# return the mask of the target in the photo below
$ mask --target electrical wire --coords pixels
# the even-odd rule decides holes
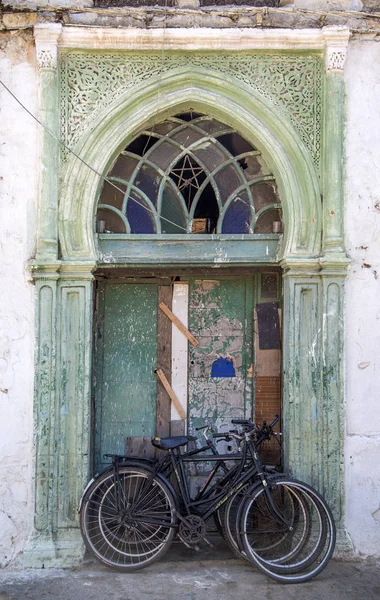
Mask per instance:
[[[82,163],[99,177],[124,195],[125,191],[119,187],[112,181],[100,173],[67,145],[57,136],[43,123],[26,107],[12,91],[8,88],[4,82],[0,78],[0,83],[4,88],[25,111],[53,138],[64,148],[74,156]],[[182,230],[187,234],[187,229],[165,217],[160,214],[160,219]],[[128,198],[155,216],[155,213],[144,204],[132,197]]]

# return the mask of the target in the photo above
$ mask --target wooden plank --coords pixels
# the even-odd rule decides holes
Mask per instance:
[[[171,373],[171,385],[173,390],[186,413],[188,406],[188,362],[189,346],[187,338],[181,332],[166,316],[162,311],[159,311],[170,326],[172,333],[172,350]],[[173,284],[172,305],[171,309],[173,313],[182,323],[188,329],[188,307],[189,285],[185,282],[176,282]],[[173,404],[171,405],[171,420],[178,420],[179,416]]]
[[[173,420],[171,421],[170,434],[172,436],[179,436],[186,435],[186,421],[182,420]]]
[[[163,301],[159,305],[160,308],[167,316],[176,326],[187,338],[190,342],[195,347],[199,345],[199,343],[196,339],[176,316],[168,307]]]
[[[151,443],[151,436],[130,436],[125,438],[125,455],[130,456],[135,456],[151,458],[156,458],[156,451],[155,447]]]
[[[172,336],[172,325],[171,321],[167,319],[165,315],[162,311],[158,311],[157,359],[157,367],[167,373],[171,373],[171,358]],[[170,435],[171,403],[170,398],[163,387],[158,384],[157,389],[156,428],[156,435],[162,437],[166,437]],[[172,288],[168,286],[159,286],[158,291],[158,303],[163,302],[171,308],[172,304]],[[171,382],[170,376],[168,377],[169,384]]]
[[[186,413],[183,408],[174,392],[165,375],[161,369],[156,369],[155,371],[161,382],[167,392],[175,407],[181,419],[186,420]]]

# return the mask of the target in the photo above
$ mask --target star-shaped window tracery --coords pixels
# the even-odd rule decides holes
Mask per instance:
[[[198,165],[195,160],[191,158],[187,153],[173,168],[169,174],[183,195],[189,208],[196,192],[198,191],[206,177],[203,168]]]

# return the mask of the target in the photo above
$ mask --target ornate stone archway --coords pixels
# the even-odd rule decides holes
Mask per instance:
[[[158,30],[140,31],[131,30],[81,29],[48,25],[35,27],[37,54],[40,71],[40,103],[42,120],[57,137],[63,134],[65,149],[45,130],[42,134],[42,157],[37,255],[32,267],[37,289],[36,334],[37,338],[35,407],[36,443],[36,533],[25,556],[28,564],[76,564],[82,553],[77,518],[77,503],[89,473],[90,433],[92,314],[92,273],[98,261],[94,219],[101,178],[115,157],[143,123],[158,121],[184,107],[207,112],[227,123],[259,147],[276,178],[284,209],[285,233],[277,258],[284,270],[284,414],[286,461],[291,472],[318,487],[331,503],[339,520],[342,516],[342,422],[341,407],[343,399],[342,326],[343,284],[347,262],[343,244],[342,193],[341,175],[342,145],[343,64],[349,32],[339,29],[288,31],[224,30],[222,35],[210,30],[170,30],[163,33]],[[89,65],[96,49],[96,60],[118,67],[123,81],[123,63],[139,63],[133,83],[116,86],[113,95],[100,94],[98,104],[81,106],[82,122],[73,111],[75,96],[69,97],[66,77],[76,78],[74,64]],[[265,61],[289,64],[298,75],[300,89],[316,90],[304,121],[292,113],[292,97],[280,98],[274,81],[260,87],[256,83]],[[167,46],[167,62],[162,63],[162,43]],[[219,60],[215,62],[208,50],[219,50]],[[236,48],[245,52],[245,61],[232,52]],[[155,52],[144,64],[142,52]],[[306,67],[309,79],[301,81]],[[97,80],[88,85],[101,87]],[[262,50],[272,51],[266,58]],[[60,60],[60,78],[56,67]]]

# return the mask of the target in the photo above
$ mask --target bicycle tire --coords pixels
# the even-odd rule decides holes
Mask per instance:
[[[251,491],[251,497],[245,503],[241,514],[240,533],[246,555],[252,563],[267,575],[277,581],[285,583],[297,583],[307,581],[314,577],[324,569],[333,554],[336,538],[336,531],[334,521],[330,510],[323,498],[311,486],[293,479],[288,478],[269,482],[268,487],[258,486]],[[265,548],[261,548],[257,542],[260,538],[257,531],[253,532],[249,519],[257,522],[265,514],[267,523],[266,527],[271,530],[272,534],[276,536],[276,527],[280,532],[282,526],[268,506],[267,494],[271,494],[271,498],[277,505],[278,510],[283,512],[287,520],[286,505],[282,506],[280,500],[284,490],[292,494],[293,498],[302,498],[302,503],[297,504],[306,513],[309,526],[307,533],[301,540],[297,535],[298,524],[293,525],[288,519],[288,535],[284,539],[285,544]]]
[[[116,484],[113,472],[107,472],[94,481],[86,493],[80,512],[80,521],[81,531],[86,547],[99,561],[110,567],[120,571],[132,571],[144,568],[163,557],[168,550],[175,534],[177,523],[177,500],[168,482],[160,475],[153,476],[152,471],[136,466],[122,466],[119,470],[119,483]],[[117,504],[116,493],[120,497]],[[119,511],[115,510],[119,503]]]
[[[240,523],[243,509],[247,500],[251,495],[253,490],[261,486],[261,482],[256,484],[248,483],[236,494],[227,502],[225,510],[223,526],[225,538],[231,549],[236,556],[245,560],[250,561],[246,554],[240,533]],[[258,535],[260,536],[261,550],[265,550],[265,544],[268,548],[281,544],[282,540],[287,536],[286,532],[282,532],[281,536],[275,540],[271,540],[261,535],[259,526]],[[291,504],[294,514],[293,521],[300,510],[299,504],[301,500],[300,498],[289,498],[292,500]],[[304,528],[301,540],[305,541],[308,534],[308,521],[306,517],[304,520]],[[277,478],[283,478],[283,474]]]

